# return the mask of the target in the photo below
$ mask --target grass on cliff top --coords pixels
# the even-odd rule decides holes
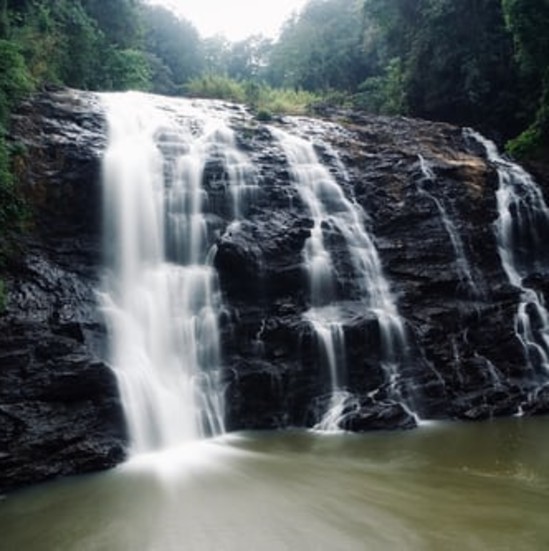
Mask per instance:
[[[323,99],[320,95],[302,90],[272,88],[266,84],[247,81],[238,81],[227,77],[214,75],[209,75],[193,79],[185,86],[185,90],[188,95],[195,97],[218,99],[248,104],[257,114],[261,118],[268,119],[271,115],[287,114],[300,115],[310,113],[311,107]]]

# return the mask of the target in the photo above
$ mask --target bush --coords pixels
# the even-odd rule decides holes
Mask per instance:
[[[254,81],[247,81],[241,82],[225,76],[208,75],[191,80],[185,87],[186,93],[195,97],[219,99],[241,103],[246,103],[257,112],[258,119],[269,120],[275,114],[304,114],[309,112],[312,105],[320,101],[322,97],[314,93],[301,90],[273,88],[263,83],[258,83]]]
[[[311,106],[322,100],[320,95],[302,90],[286,89],[280,89],[265,87],[258,102],[257,108],[264,111],[268,111],[274,114],[292,114],[297,115],[306,114],[311,111]]]
[[[256,119],[261,122],[269,122],[271,121],[273,117],[273,113],[267,110],[263,109],[262,109],[258,111],[256,115]]]
[[[23,96],[31,91],[33,87],[32,80],[25,64],[24,59],[16,45],[6,40],[0,40],[0,127],[5,126],[10,110]]]
[[[13,230],[20,230],[26,218],[27,210],[23,201],[16,189],[10,169],[10,154],[7,146],[4,137],[0,135],[0,236],[4,237]]]
[[[395,58],[390,60],[382,76],[376,76],[366,79],[359,87],[359,92],[353,97],[354,107],[378,114],[391,115],[398,115],[406,112],[405,101],[405,79],[400,58]]]
[[[546,77],[544,94],[541,100],[541,104],[536,114],[536,118],[534,123],[517,137],[509,141],[506,145],[506,151],[514,157],[520,159],[542,157],[549,147],[549,77]]]
[[[528,157],[535,157],[539,154],[542,147],[542,135],[540,129],[534,125],[523,132],[515,138],[507,142],[505,149],[512,156],[517,159],[524,159]]]
[[[53,17],[51,6],[47,6],[45,2],[31,2],[13,23],[10,32],[11,45],[16,45],[26,64],[28,74],[33,83],[39,84],[46,82],[61,83],[60,69],[63,53],[63,35],[59,33],[56,22]],[[70,52],[67,52],[67,59],[70,59]]]
[[[142,51],[131,49],[120,50],[112,47],[107,56],[106,62],[107,76],[105,85],[108,89],[117,90],[141,90],[146,91],[150,89],[151,85],[151,71],[147,57]]]
[[[22,229],[27,216],[27,210],[24,202],[16,188],[11,171],[11,152],[5,139],[4,134],[10,111],[23,96],[32,90],[32,81],[26,67],[25,62],[16,45],[5,40],[0,40],[0,269],[5,258],[9,257],[12,246],[12,234]],[[3,308],[4,294],[2,282],[2,289],[0,293],[0,312]]]
[[[240,103],[244,103],[246,98],[245,86],[239,82],[224,76],[212,75],[205,75],[207,76],[192,78],[185,86],[185,90],[187,94],[194,97],[220,99]]]

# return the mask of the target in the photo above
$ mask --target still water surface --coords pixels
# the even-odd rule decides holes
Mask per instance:
[[[0,550],[5,551],[307,551],[374,551],[397,550],[446,551],[457,550],[534,551],[549,550],[549,418],[503,420],[479,424],[439,424],[408,432],[355,435],[321,435],[308,432],[242,433],[220,440],[204,442],[149,456],[142,456],[110,472],[42,485],[7,497],[0,505]]]

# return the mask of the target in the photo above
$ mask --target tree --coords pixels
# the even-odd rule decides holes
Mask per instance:
[[[79,2],[63,1],[58,3],[57,12],[53,15],[55,31],[59,36],[59,49],[58,53],[59,61],[58,76],[60,81],[70,86],[85,89],[96,88],[103,83],[102,73],[103,69],[102,60],[105,43],[105,37],[95,21],[89,16]]]
[[[310,0],[299,15],[295,15],[286,22],[278,42],[273,47],[269,62],[269,79],[272,84],[300,88],[311,91],[344,90],[354,90],[366,75],[361,36],[360,3],[353,0]]]
[[[108,89],[117,90],[148,90],[151,86],[151,69],[149,65],[148,58],[145,53],[139,50],[131,49],[121,49],[112,47],[112,50],[107,57],[107,64],[105,68],[105,85]]]
[[[226,56],[227,72],[229,77],[239,80],[259,79],[262,75],[268,63],[268,58],[272,44],[271,40],[261,35],[253,35],[243,40],[230,45]]]
[[[227,71],[228,61],[230,56],[231,44],[223,35],[215,35],[215,36],[207,38],[202,41],[202,51],[204,67],[205,74],[227,75]]]
[[[189,21],[179,18],[170,11],[159,6],[143,6],[143,14],[145,41],[145,48],[166,66],[168,70],[164,72],[164,76],[170,75],[173,80],[169,93],[176,93],[181,90],[182,85],[202,72],[204,65],[200,38],[197,30]]]
[[[13,107],[24,95],[32,90],[32,82],[23,57],[15,44],[5,40],[0,40],[0,135],[3,131],[3,127],[6,125],[9,112]]]
[[[540,153],[540,149],[549,147],[549,36],[547,32],[549,28],[549,0],[502,0],[506,23],[513,36],[515,47],[516,58],[521,71],[521,76],[526,84],[525,89],[527,93],[523,97],[522,103],[529,115],[530,123],[527,129],[514,140],[509,143],[509,148],[511,152],[520,156],[524,155]]]
[[[141,44],[142,34],[142,23],[138,12],[139,4],[136,0],[81,0],[82,6],[87,14],[96,21],[98,27],[104,35],[107,42],[118,49],[138,48]]]
[[[10,37],[20,48],[33,79],[36,83],[51,82],[87,89],[125,89],[129,87],[147,88],[149,84],[144,77],[152,72],[147,68],[147,60],[144,53],[137,55],[141,51],[141,24],[134,0],[117,0],[107,3],[96,0],[35,0],[31,2],[10,0],[8,5],[13,14]]]
[[[8,7],[7,0],[0,0],[0,39],[8,39],[9,27]]]
[[[377,60],[379,74],[390,74],[389,64],[400,58],[402,65],[403,104],[412,115],[511,133],[520,125],[517,104],[519,93],[514,77],[515,68],[512,58],[512,43],[505,27],[500,0],[425,0],[364,0],[365,33],[371,56]]]

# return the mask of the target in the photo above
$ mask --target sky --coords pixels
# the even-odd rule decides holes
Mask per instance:
[[[241,40],[252,34],[260,33],[274,38],[285,20],[295,11],[299,11],[305,4],[307,0],[147,0],[151,3],[164,5],[172,8],[194,24],[203,38],[222,33],[228,40],[235,41]]]

